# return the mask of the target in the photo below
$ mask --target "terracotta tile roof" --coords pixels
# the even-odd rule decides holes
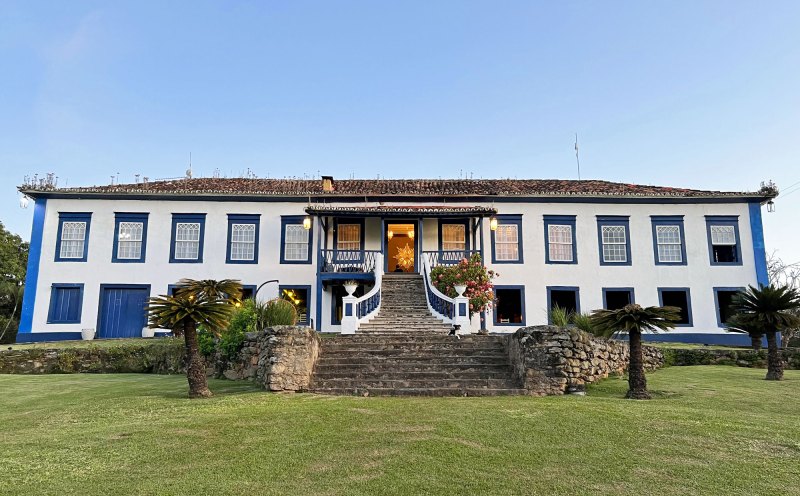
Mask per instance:
[[[472,206],[415,205],[411,206],[384,205],[378,206],[323,206],[315,205],[304,209],[308,213],[314,215],[370,214],[393,215],[401,216],[407,214],[467,215],[476,216],[489,216],[497,213],[496,209],[488,207]]]
[[[327,196],[331,197],[398,196],[430,196],[434,197],[475,196],[545,196],[677,198],[742,197],[765,198],[764,194],[749,192],[725,192],[621,183],[598,180],[514,179],[355,179],[333,180],[333,191],[324,192],[321,180],[240,178],[194,178],[131,184],[60,188],[21,186],[20,191],[35,196],[52,194],[87,197],[94,195],[147,196],[209,196],[234,195],[262,197],[279,196]]]

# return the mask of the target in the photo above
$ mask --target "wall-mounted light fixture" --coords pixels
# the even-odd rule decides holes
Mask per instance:
[[[498,226],[498,222],[497,217],[493,216],[490,219],[490,230],[492,231],[496,231]]]
[[[303,226],[305,230],[310,230],[312,225],[312,221],[310,216],[306,216],[303,221]]]
[[[390,241],[393,238],[394,234],[392,230],[389,230],[387,233],[387,237]]]
[[[415,234],[413,230],[410,230],[408,233],[408,235],[410,239],[414,239]]]

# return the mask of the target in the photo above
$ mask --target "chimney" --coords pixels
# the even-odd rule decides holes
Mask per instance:
[[[322,182],[323,192],[332,192],[333,190],[333,176],[322,176]]]

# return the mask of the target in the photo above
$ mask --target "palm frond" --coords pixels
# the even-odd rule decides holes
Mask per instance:
[[[680,309],[676,307],[660,307],[656,306],[642,307],[637,304],[630,304],[619,309],[613,310],[603,309],[592,311],[592,332],[596,335],[603,337],[609,337],[618,332],[640,332],[650,331],[654,332],[667,331],[675,327],[675,323],[680,320]]]
[[[764,327],[781,330],[800,326],[800,318],[795,314],[800,307],[800,293],[797,289],[786,286],[776,286],[772,284],[758,288],[750,286],[745,290],[739,292],[734,298],[731,306],[738,314],[743,315],[742,319],[757,322]]]
[[[185,278],[180,280],[175,289],[175,294],[193,295],[196,298],[204,298],[210,301],[226,300],[231,303],[240,303],[242,296],[242,286],[239,280],[228,279],[216,280],[211,279],[201,280],[187,279]]]

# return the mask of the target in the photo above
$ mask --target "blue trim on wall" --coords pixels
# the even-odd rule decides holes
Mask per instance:
[[[496,296],[496,290],[520,290],[520,295],[521,323],[502,323],[498,322],[498,315],[496,311],[493,312],[493,324],[496,326],[516,326],[518,327],[526,325],[526,317],[525,294],[525,285],[495,285],[494,288]]]
[[[311,312],[314,307],[312,304],[312,285],[286,284],[285,285],[281,284],[278,289],[279,293],[278,297],[282,297],[282,293],[284,289],[300,289],[306,291],[306,321],[298,321],[298,324],[306,325],[310,324],[309,320],[310,318]]]
[[[551,291],[571,291],[575,293],[575,298],[576,306],[575,310],[577,313],[581,313],[580,304],[580,288],[576,286],[546,286],[547,296],[547,309],[546,307],[548,323],[549,325],[551,322],[550,315],[550,311],[552,308],[552,304]]]
[[[39,267],[42,250],[42,244],[46,210],[46,198],[37,198],[35,201],[32,228],[30,241],[24,292],[17,340],[21,342],[18,335],[31,333],[38,282]]]
[[[47,319],[47,324],[77,324],[81,323],[83,297],[84,291],[84,283],[53,283],[51,287],[50,301]],[[60,294],[59,290],[71,290],[78,289],[77,303],[74,304],[77,306],[77,316],[73,319],[56,319],[56,313],[62,313],[58,307]]]
[[[495,239],[495,231],[491,231],[490,236],[491,240],[492,260],[492,264],[520,264],[524,263],[523,238],[523,223],[521,214],[505,214],[503,215],[496,215],[498,226],[503,225],[517,225],[518,233],[518,254],[519,256],[517,260],[499,260],[496,258]]]
[[[86,262],[88,257],[89,239],[90,241],[91,212],[59,212],[59,217],[54,261],[59,262]],[[62,228],[64,222],[86,222],[86,227],[84,237],[83,255],[79,258],[64,258],[60,257],[62,236]]]
[[[710,264],[713,266],[739,266],[743,265],[743,261],[739,228],[739,216],[731,216],[705,215],[708,247]],[[737,262],[715,262],[711,237],[711,225],[733,226],[736,240],[736,250]]]
[[[206,213],[196,213],[186,214],[172,213],[170,253],[169,263],[203,263],[203,256],[206,218]],[[195,259],[175,259],[176,233],[176,229],[177,223],[199,223],[200,227],[199,238],[198,257]]]
[[[465,243],[465,250],[470,250],[470,226],[469,219],[455,218],[440,218],[438,221],[438,250],[439,252],[443,251],[443,237],[442,233],[444,224],[460,225],[464,225],[465,229],[464,233],[465,237],[464,239]]]
[[[652,234],[655,265],[676,266],[683,266],[687,265],[686,241],[685,237],[684,222],[684,215],[663,216],[659,215],[651,215]],[[657,226],[678,226],[681,244],[681,262],[663,262],[659,260],[657,233]]]
[[[290,216],[281,216],[280,256],[280,264],[312,264],[312,253],[314,252],[313,241],[314,219],[312,216],[312,227],[307,231],[308,235],[308,256],[306,260],[285,260],[285,249],[286,225],[302,225],[305,218],[303,215],[294,215]]]
[[[596,215],[597,223],[598,242],[599,254],[599,261],[600,265],[609,266],[628,266],[632,265],[630,228],[629,216],[605,215]],[[626,261],[622,262],[604,262],[603,251],[602,226],[624,226],[626,239]]]
[[[690,288],[686,287],[659,287],[657,289],[659,301],[659,306],[664,306],[663,299],[663,292],[665,291],[684,292],[686,296],[687,308],[688,323],[674,325],[677,327],[693,327],[693,317],[691,297],[691,292]]]
[[[112,251],[112,263],[142,263],[146,261],[146,255],[147,237],[149,213],[131,213],[115,212],[115,219],[114,237]],[[143,226],[140,257],[136,259],[122,259],[118,258],[119,230],[119,226],[121,222],[141,222]]]
[[[744,287],[714,287],[713,289],[715,305],[715,309],[717,322],[718,327],[725,328],[725,324],[722,320],[720,303],[719,302],[719,297],[718,293],[721,291],[739,292],[745,289]]]
[[[752,201],[749,205],[749,212],[751,232],[753,243],[754,261],[755,265],[757,282],[761,286],[765,286],[769,284],[769,279],[767,267],[767,262],[761,207],[760,203]]]
[[[260,214],[228,214],[228,219],[226,249],[226,264],[257,264],[259,256],[260,224]],[[252,224],[255,226],[254,241],[254,258],[250,260],[231,260],[232,238],[232,228],[234,224]]]
[[[576,215],[543,215],[544,225],[545,260],[545,264],[578,264],[577,250],[576,227]],[[550,259],[549,246],[549,225],[567,225],[571,226],[572,244],[572,261],[554,261]]]
[[[607,297],[607,292],[627,292],[629,295],[629,304],[635,303],[635,291],[633,287],[605,287],[601,289],[602,293],[603,308],[608,310]]]

